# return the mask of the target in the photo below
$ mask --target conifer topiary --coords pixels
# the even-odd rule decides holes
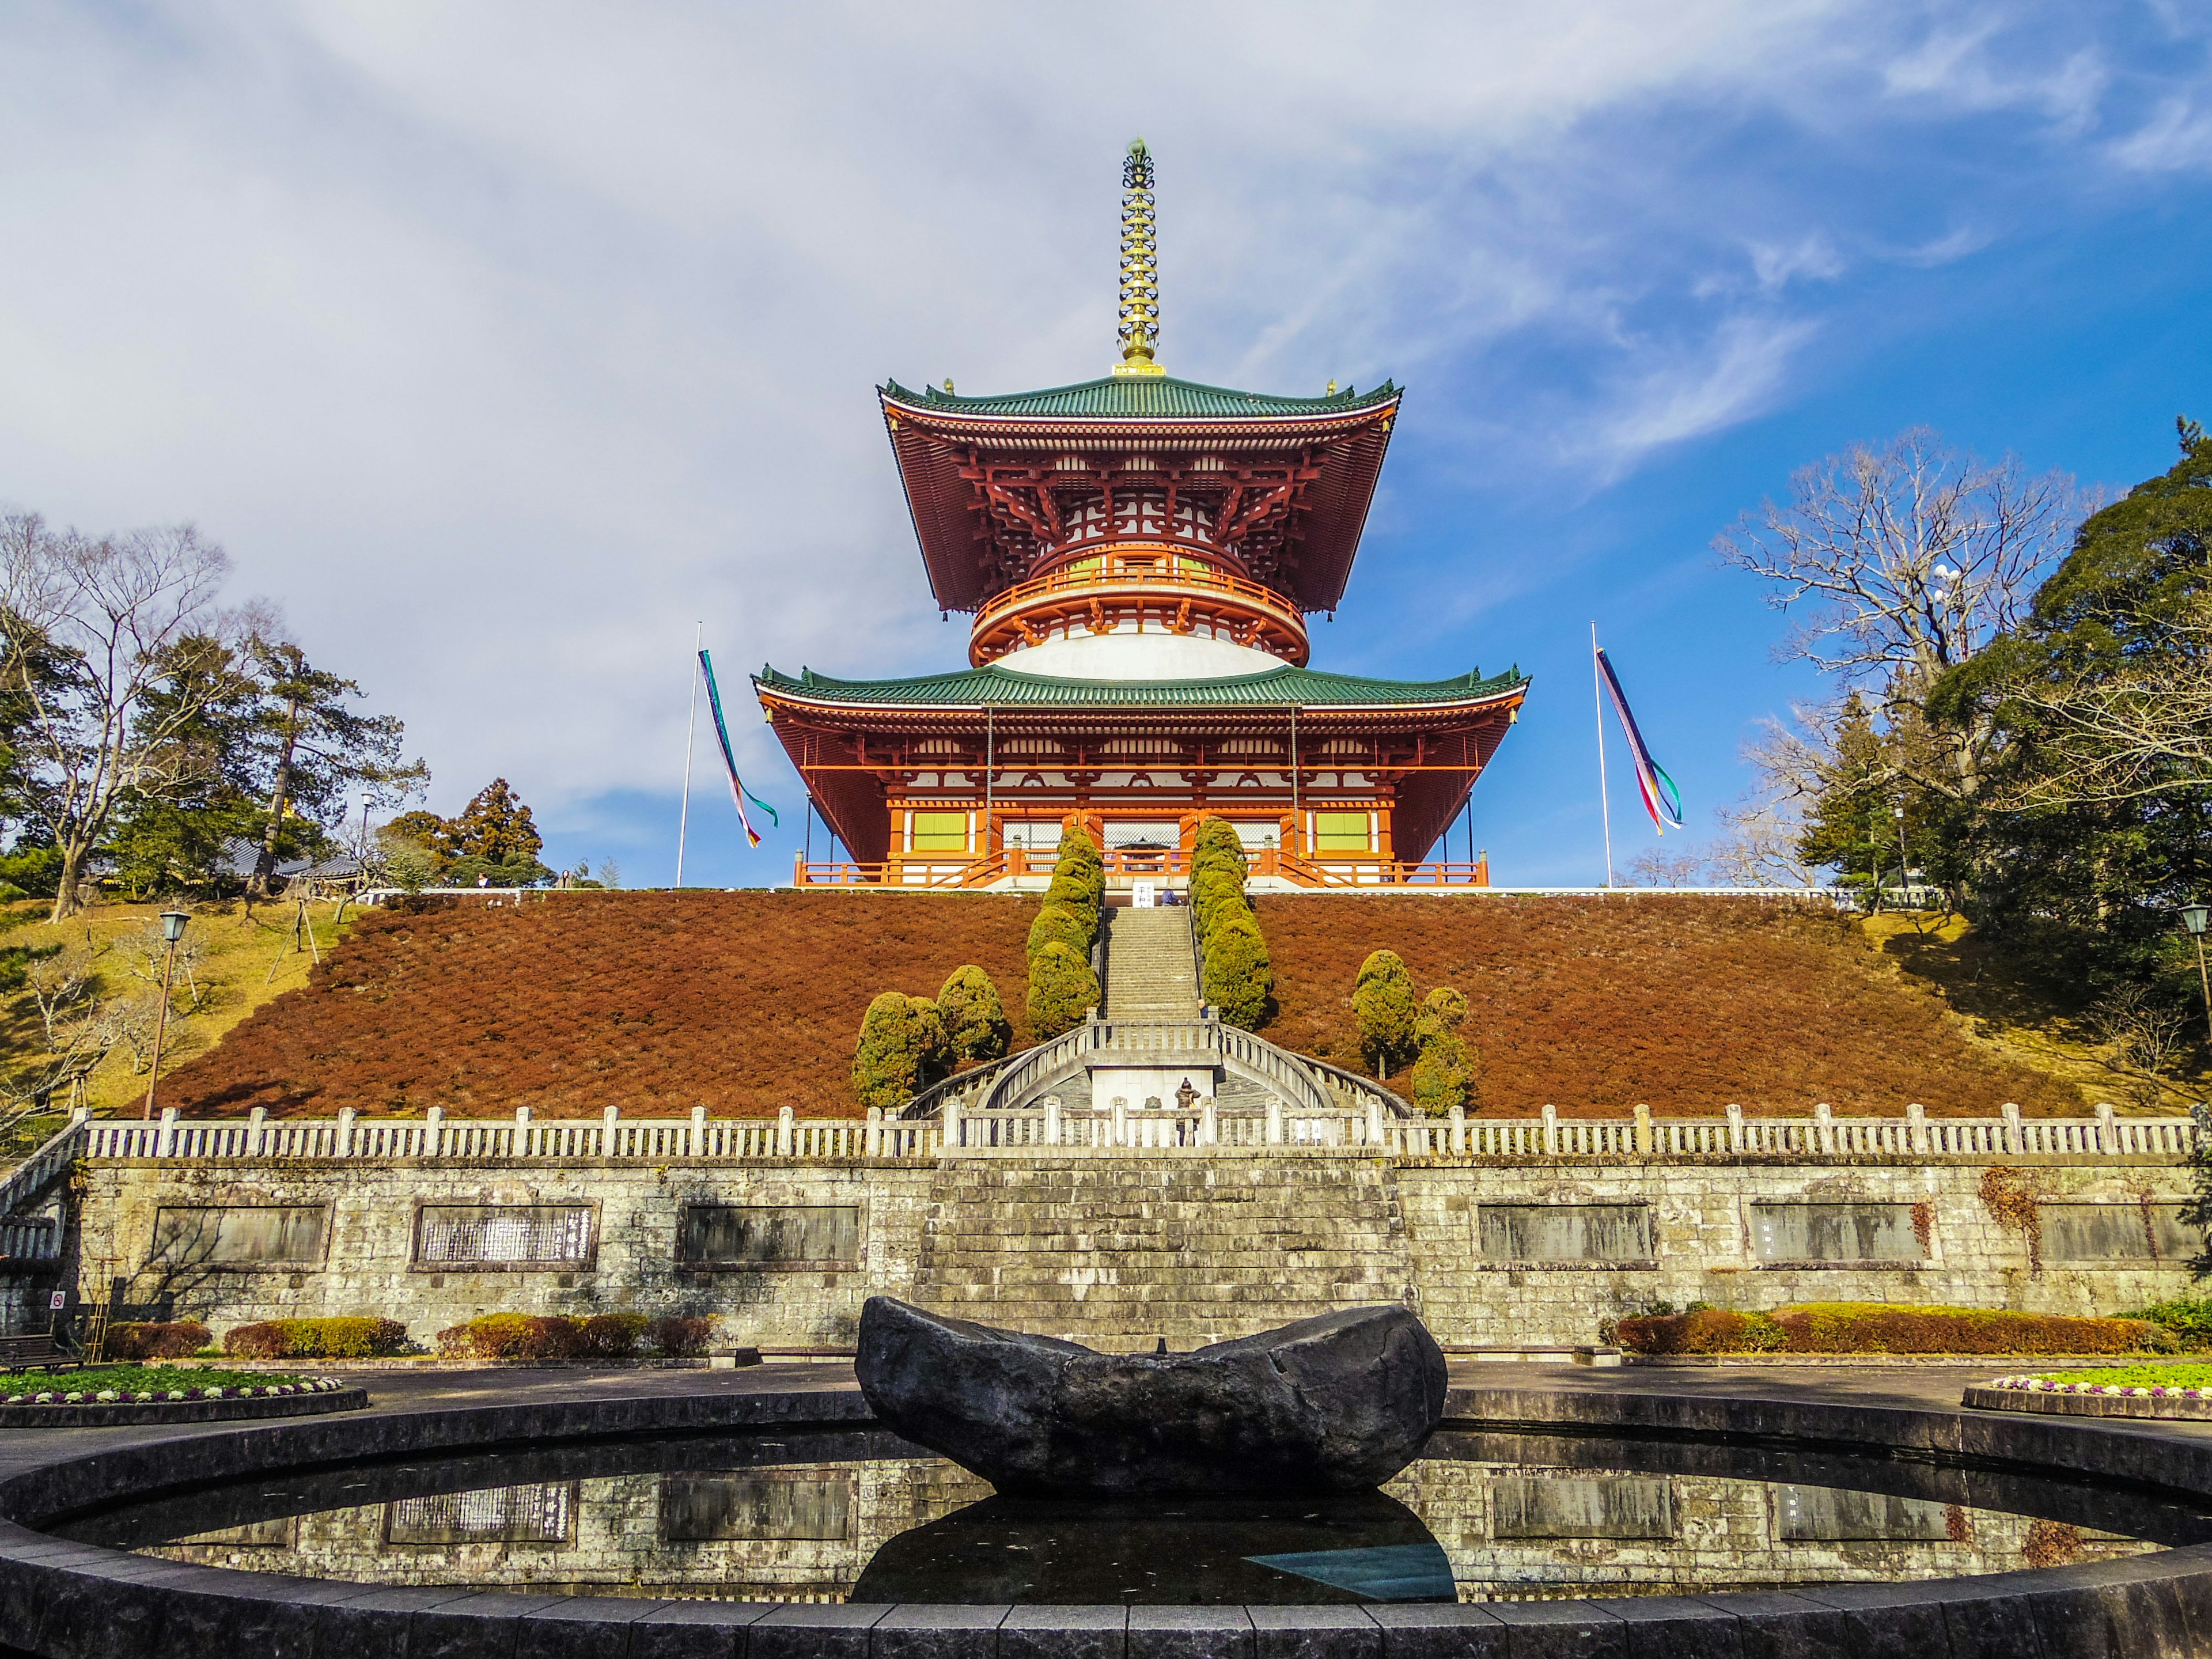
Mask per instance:
[[[864,1018],[852,1070],[853,1086],[861,1105],[891,1110],[901,1109],[929,1081],[943,1059],[945,1048],[945,1025],[937,1006],[928,1000],[887,991],[873,999]]]
[[[1030,1026],[1036,1040],[1042,1042],[1081,1024],[1087,1011],[1101,1004],[1099,983],[1086,958],[1063,942],[1047,942],[1030,954],[1027,1005]]]
[[[1256,1030],[1267,1017],[1273,986],[1272,966],[1265,939],[1249,906],[1241,903],[1235,913],[1225,915],[1205,938],[1205,1000],[1218,1008],[1224,1022],[1247,1030]]]
[[[949,1061],[992,1060],[1005,1054],[1012,1033],[998,989],[982,969],[969,963],[955,970],[945,982],[936,1000],[945,1034],[945,1059]]]
[[[1471,1109],[1480,1104],[1476,1089],[1480,1056],[1455,1031],[1425,1015],[1420,1023],[1428,1030],[1408,1077],[1407,1093],[1412,1105],[1432,1116],[1447,1116],[1455,1105]]]
[[[1352,1000],[1360,1030],[1363,1053],[1379,1077],[1387,1078],[1389,1066],[1412,1058],[1418,1051],[1419,1012],[1412,981],[1401,958],[1394,951],[1378,949],[1365,959],[1357,975]]]
[[[1054,873],[1047,895],[1047,902],[1062,902],[1090,916],[1095,928],[1103,902],[1106,885],[1103,862],[1097,846],[1080,823],[1072,818],[1065,823],[1056,853]]]
[[[1218,866],[1194,872],[1189,888],[1190,902],[1201,940],[1207,937],[1227,915],[1249,912],[1241,878]]]
[[[1048,943],[1064,944],[1087,962],[1097,934],[1095,923],[1073,907],[1048,898],[1031,923],[1026,949],[1031,958]]]

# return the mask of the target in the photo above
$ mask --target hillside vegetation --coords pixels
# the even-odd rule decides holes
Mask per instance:
[[[416,915],[368,912],[303,986],[275,999],[163,1083],[163,1099],[191,1114],[417,1112],[435,1104],[454,1115],[589,1115],[613,1104],[634,1115],[768,1115],[787,1103],[804,1115],[854,1114],[850,1066],[862,1012],[879,992],[933,997],[953,969],[974,962],[991,975],[1025,1045],[1024,948],[1036,902],[1000,896],[764,892],[561,894],[518,908],[469,905]],[[1456,985],[1470,1005],[1460,1033],[1479,1051],[1485,1112],[1617,1115],[1642,1102],[1664,1114],[1802,1113],[1825,1101],[1840,1113],[1895,1113],[1916,1100],[1935,1113],[1991,1113],[2008,1100],[2033,1113],[2081,1113],[2083,1094],[1986,1041],[1925,981],[1905,974],[1854,923],[1806,908],[1730,900],[1443,898],[1382,896],[1259,898],[1257,913],[1275,964],[1277,1009],[1266,1034],[1285,1045],[1361,1067],[1350,994],[1361,959],[1380,945],[1399,951],[1420,986]]]
[[[1256,909],[1273,957],[1279,1012],[1265,1034],[1284,1045],[1364,1071],[1350,994],[1362,959],[1377,947],[1396,951],[1419,985],[1453,984],[1469,1003],[1460,1035],[1480,1052],[1480,1097],[1486,1110],[1525,1113],[1554,1103],[1564,1114],[1613,1115],[1644,1103],[1662,1115],[1720,1114],[1733,1102],[1749,1113],[1802,1114],[1823,1101],[1842,1114],[1897,1113],[1916,1101],[1933,1113],[1988,1115],[2009,1100],[2034,1113],[2080,1114],[2082,1094],[1982,1042],[1934,989],[1899,972],[1851,921],[1820,911],[1753,900],[1613,897],[1463,898],[1379,896],[1259,898]]]
[[[771,1115],[785,1103],[807,1116],[854,1113],[849,1075],[859,1023],[872,998],[885,989],[933,998],[952,969],[973,962],[990,974],[1015,1022],[1014,1042],[1026,1045],[1023,941],[1036,906],[1031,899],[989,896],[693,891],[554,895],[516,907],[467,903],[422,914],[368,913],[303,987],[261,1007],[216,1049],[164,1079],[163,1098],[189,1115],[239,1114],[259,1105],[277,1115],[326,1115],[344,1106],[382,1115],[441,1107],[451,1115],[506,1115],[525,1104],[541,1115],[595,1115],[611,1104],[640,1115],[679,1115],[701,1104],[717,1115]]]

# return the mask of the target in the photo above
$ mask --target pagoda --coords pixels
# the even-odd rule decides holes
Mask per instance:
[[[1395,385],[1300,399],[1232,391],[1172,378],[1157,362],[1158,304],[1152,158],[1139,140],[1123,165],[1119,362],[1107,377],[1047,391],[975,398],[887,383],[878,392],[933,594],[943,610],[973,614],[966,669],[915,678],[865,681],[763,669],[753,684],[766,715],[848,861],[798,865],[799,883],[1019,886],[1049,865],[1065,821],[1085,822],[1117,873],[1173,877],[1185,868],[1198,822],[1211,814],[1233,822],[1261,882],[1298,885],[1487,884],[1486,860],[1431,859],[1523,702],[1528,681],[1516,672],[1419,683],[1360,678],[1311,668],[1308,617],[1335,610],[1343,596],[1402,397]]]

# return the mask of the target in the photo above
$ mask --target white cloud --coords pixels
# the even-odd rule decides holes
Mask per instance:
[[[1810,321],[1739,317],[1731,319],[1694,349],[1668,356],[1622,389],[1616,412],[1599,431],[1606,470],[1614,477],[1626,471],[1649,452],[1716,432],[1744,421],[1771,406],[1781,392],[1791,360],[1818,330]]]
[[[1753,243],[1749,250],[1756,282],[1763,290],[1774,291],[1799,278],[1823,281],[1842,276],[1845,263],[1826,235],[1814,232],[1788,244]]]
[[[2113,158],[2126,168],[2151,173],[2212,168],[2212,109],[2200,110],[2188,98],[2174,97],[2162,100],[2149,120],[2111,147]]]

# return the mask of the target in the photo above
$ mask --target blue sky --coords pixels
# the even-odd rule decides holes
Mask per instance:
[[[444,811],[501,773],[537,807],[553,860],[617,858],[629,885],[670,878],[694,619],[723,665],[748,782],[782,809],[786,832],[746,852],[702,744],[689,876],[720,885],[787,879],[801,795],[740,683],[762,660],[853,676],[926,672],[963,660],[964,627],[933,610],[869,388],[884,376],[1006,391],[1090,378],[1111,362],[1118,156],[1140,132],[1160,158],[1164,362],[1187,378],[1287,393],[1396,377],[1408,400],[1346,605],[1316,630],[1320,666],[1415,678],[1517,663],[1538,680],[1525,716],[1479,790],[1475,833],[1502,882],[1575,883],[1600,878],[1587,626],[1596,619],[1698,837],[1747,781],[1738,749],[1759,720],[1819,688],[1770,654],[1784,625],[1747,577],[1714,566],[1710,540],[1808,461],[1925,422],[1962,446],[2119,488],[2170,464],[2174,414],[2212,412],[2212,12],[2181,3],[1121,6],[1110,35],[1086,12],[990,6],[36,4],[0,13],[0,201],[14,252],[0,264],[0,502],[92,529],[191,518],[238,561],[238,592],[274,598],[308,648],[405,718]],[[1616,770],[1617,862],[1651,840]]]

